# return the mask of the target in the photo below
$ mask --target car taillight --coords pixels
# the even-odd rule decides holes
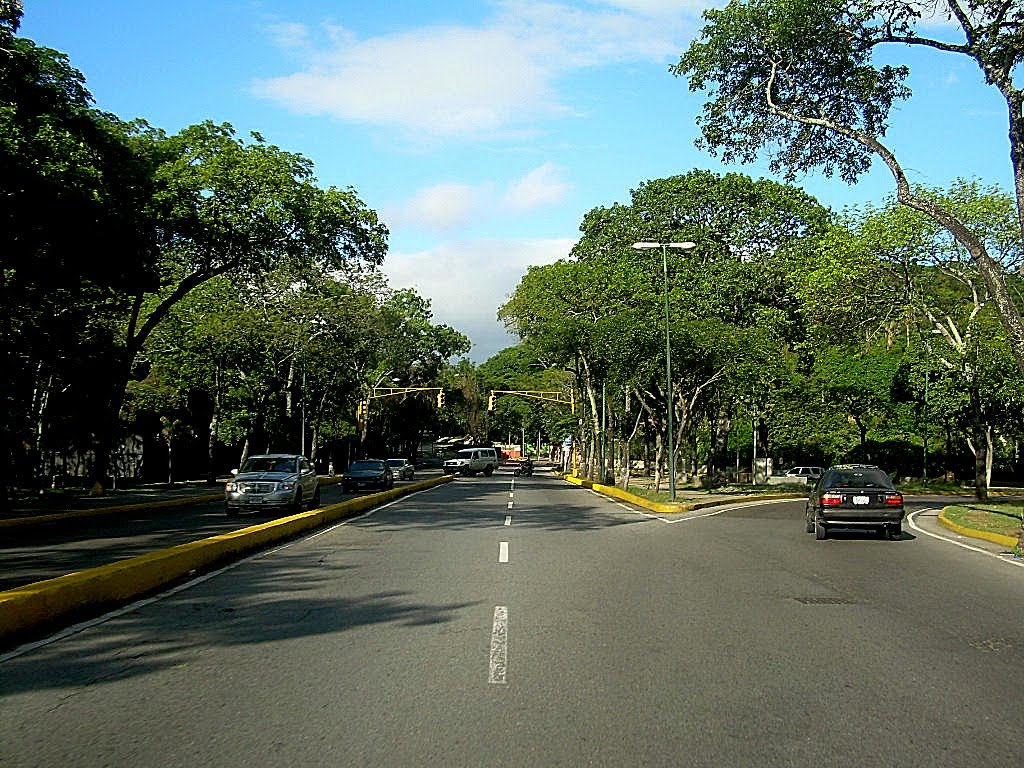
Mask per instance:
[[[834,506],[841,505],[842,501],[842,495],[838,493],[828,492],[821,496],[821,502],[823,506]]]
[[[886,493],[885,498],[885,503],[888,505],[898,506],[904,504],[902,494],[897,492],[892,493]]]

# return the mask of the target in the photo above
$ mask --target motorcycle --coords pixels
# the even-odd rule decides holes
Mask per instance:
[[[533,472],[533,461],[527,460],[520,463],[520,464],[514,471],[514,476],[532,476]]]

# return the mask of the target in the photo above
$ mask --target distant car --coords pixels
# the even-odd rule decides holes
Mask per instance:
[[[320,494],[319,479],[310,461],[302,455],[286,454],[265,454],[249,456],[240,468],[233,471],[234,478],[227,483],[225,490],[225,509],[227,515],[233,516],[245,511],[281,509],[298,512],[305,508],[314,509],[320,505]]]
[[[825,468],[816,466],[796,466],[784,473],[786,477],[800,477],[805,478],[807,482],[812,484],[825,473]]]
[[[385,490],[393,486],[394,479],[393,474],[386,461],[375,459],[366,459],[352,462],[343,474],[342,483],[343,492],[351,493],[363,488],[375,488]]]
[[[845,464],[831,467],[825,472],[808,499],[805,510],[806,530],[820,540],[826,538],[830,527],[875,528],[892,540],[902,538],[902,523],[905,513],[903,496],[894,486],[887,474],[877,466],[860,464]]]
[[[389,458],[387,462],[395,478],[405,480],[413,480],[415,471],[415,466],[403,458]]]

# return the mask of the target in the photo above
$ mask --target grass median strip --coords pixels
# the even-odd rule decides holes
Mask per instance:
[[[1007,501],[990,501],[946,506],[943,511],[943,518],[957,526],[1015,540],[1020,535],[1024,513],[1024,503]]]

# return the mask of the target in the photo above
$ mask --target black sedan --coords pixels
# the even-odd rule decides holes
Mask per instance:
[[[894,486],[887,474],[877,466],[860,464],[843,464],[829,468],[815,486],[806,504],[806,532],[815,534],[817,540],[827,538],[829,528],[869,528],[878,530],[893,541],[902,538],[902,522],[905,514],[903,496]]]
[[[342,483],[343,492],[351,493],[363,488],[390,489],[394,483],[393,474],[386,461],[373,459],[353,461],[343,474]]]

